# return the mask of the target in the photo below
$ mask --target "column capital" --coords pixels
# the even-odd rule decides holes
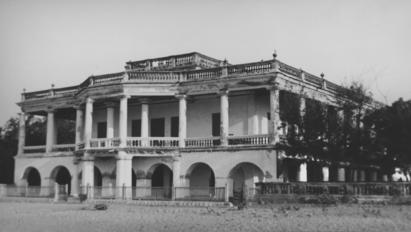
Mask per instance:
[[[150,100],[149,98],[143,98],[145,97],[141,98],[138,99],[141,104],[147,104],[151,101]]]
[[[86,103],[94,103],[95,101],[96,100],[90,97],[87,97],[85,100]]]
[[[128,99],[132,96],[128,94],[127,94],[123,94],[118,97],[121,99]]]
[[[276,82],[269,83],[271,84],[267,87],[265,88],[268,90],[279,90],[279,83],[275,81]]]
[[[124,151],[119,151],[117,155],[115,155],[115,159],[118,160],[132,160],[133,158],[133,156],[129,155]]]
[[[54,113],[56,110],[56,108],[49,106],[48,108],[47,106],[46,112],[49,113]]]
[[[187,99],[187,95],[184,93],[179,93],[174,95],[176,96],[175,97],[180,100],[183,99]]]
[[[217,93],[219,96],[226,95],[228,95],[230,91],[228,88],[221,88],[223,89],[219,89]]]
[[[117,106],[117,103],[113,101],[108,101],[104,102],[105,107],[108,108],[113,108]]]
[[[84,105],[78,104],[79,105],[74,105],[72,108],[76,110],[84,110]]]

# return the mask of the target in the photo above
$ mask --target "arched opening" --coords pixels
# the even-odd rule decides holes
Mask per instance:
[[[195,164],[194,164],[190,167],[187,175],[189,179],[189,186],[192,187],[214,187],[215,185],[215,176],[213,171],[210,166],[204,163],[197,163]]]
[[[263,171],[256,165],[251,163],[241,163],[235,166],[229,173],[229,178],[233,180],[231,188],[233,192],[229,194],[237,198],[242,199],[244,196],[244,194],[248,194],[250,189],[253,193],[255,187],[255,183],[262,182],[264,175]]]
[[[101,172],[99,168],[95,166],[94,167],[94,186],[97,187],[101,187],[102,185],[103,180]]]
[[[151,194],[156,198],[171,198],[172,190],[172,180],[173,176],[172,171],[167,165],[163,164],[157,164],[153,166],[152,166],[148,172],[147,177],[148,175],[148,179],[151,179],[151,189],[152,187]]]
[[[318,162],[308,162],[307,165],[307,181],[310,182],[319,182],[323,181],[322,165]]]
[[[71,176],[69,171],[66,167],[62,166],[57,166],[56,169],[55,167],[51,173],[51,180],[60,185],[68,186],[67,187],[67,193],[70,194],[71,190]]]
[[[39,171],[36,168],[30,167],[26,169],[23,176],[23,180],[25,180],[27,185],[30,186],[41,186],[41,179]]]

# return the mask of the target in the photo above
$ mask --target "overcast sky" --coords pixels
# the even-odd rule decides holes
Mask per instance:
[[[48,89],[53,82],[57,88],[79,84],[90,75],[122,71],[126,61],[196,51],[220,59],[226,58],[231,64],[271,59],[273,50],[277,50],[279,60],[314,74],[325,73],[326,78],[337,83],[348,83],[354,80],[361,81],[372,90],[376,99],[388,103],[400,98],[411,99],[411,1],[261,1],[129,1],[32,1],[0,0],[0,126],[19,111],[17,105],[23,88],[32,91]]]

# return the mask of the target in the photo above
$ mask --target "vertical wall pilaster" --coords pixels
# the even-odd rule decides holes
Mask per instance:
[[[329,167],[327,166],[323,166],[322,169],[322,178],[323,176],[322,181],[324,182],[328,182],[329,180]]]
[[[107,131],[106,137],[109,138],[113,138],[114,136],[114,105],[112,104],[108,104],[106,110],[107,116],[107,127],[106,131]]]
[[[301,182],[307,182],[307,163],[304,162],[300,164],[298,174],[298,181]]]
[[[221,91],[220,92],[220,108],[221,106],[220,113],[221,120],[220,131],[220,136],[221,144],[222,146],[226,146],[228,145],[229,125],[229,107],[228,90],[223,90]]]
[[[126,146],[127,134],[127,123],[128,105],[128,96],[123,96],[120,100],[120,107],[119,114],[120,112],[119,119],[119,132],[120,142],[120,146],[124,147]]]
[[[47,125],[46,144],[46,151],[47,153],[52,152],[52,146],[54,145],[55,137],[55,123],[54,112],[53,110],[49,110],[47,113]]]
[[[187,106],[186,95],[181,95],[177,96],[179,100],[179,146],[181,147],[185,147],[185,140],[187,136]]]
[[[270,115],[271,117],[270,124],[271,142],[272,144],[276,144],[279,140],[279,130],[278,130],[280,122],[280,113],[279,96],[279,92],[278,83],[274,83],[274,84],[270,89]]]
[[[88,198],[93,198],[94,194],[93,195],[94,179],[94,159],[88,156],[90,155],[86,153],[82,159],[81,161],[82,171],[82,180],[81,184],[82,188],[82,193],[84,194],[88,193]]]
[[[127,156],[126,152],[122,151],[118,151],[120,152],[116,158],[116,187],[117,191],[116,198],[121,198],[130,199],[132,193],[131,189],[132,185],[132,158],[131,156]]]
[[[90,98],[87,98],[86,103],[86,107],[84,132],[84,137],[85,147],[88,148],[90,147],[90,141],[92,137],[92,133],[93,115],[93,106],[94,100]]]
[[[149,110],[148,99],[141,99],[141,136],[143,143],[142,145],[144,146],[148,146],[149,128]]]
[[[25,123],[26,119],[26,116],[24,112],[21,112],[19,115],[19,129],[18,134],[19,132],[18,149],[18,155],[20,155],[24,153],[25,140],[26,134],[26,127]]]
[[[84,131],[83,124],[83,110],[78,107],[76,109],[76,124],[75,139],[76,149],[77,151],[78,147],[77,145],[83,142],[82,133],[83,129]]]

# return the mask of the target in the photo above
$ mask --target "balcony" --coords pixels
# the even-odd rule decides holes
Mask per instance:
[[[180,142],[178,137],[150,137],[146,138],[138,137],[128,137],[125,142],[126,148],[141,148],[176,149],[181,147],[190,148],[213,148],[221,146],[221,137],[204,137],[186,138],[184,146],[180,146]],[[228,136],[228,146],[235,147],[260,146],[265,146],[270,145],[271,140],[269,134],[263,134],[259,135],[230,136]],[[100,138],[98,139],[93,139],[89,141],[89,147],[85,149],[110,149],[119,148],[121,143],[120,138]],[[86,147],[82,144],[79,144],[79,149],[83,149]]]

